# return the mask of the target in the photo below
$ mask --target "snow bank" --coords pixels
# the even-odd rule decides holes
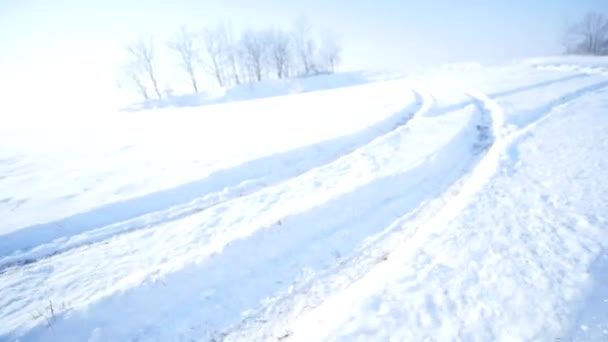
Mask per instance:
[[[138,111],[156,108],[179,107],[195,107],[204,105],[224,103],[295,94],[313,91],[325,90],[346,87],[364,84],[379,80],[385,80],[400,77],[396,74],[373,72],[348,72],[335,74],[312,76],[281,80],[270,80],[249,84],[244,84],[228,88],[217,88],[211,91],[185,95],[173,96],[166,99],[148,101],[131,105],[123,110],[127,111]]]
[[[590,74],[597,74],[608,75],[608,56],[586,56],[574,55],[570,56],[562,56],[538,58],[526,59],[523,63],[538,68],[547,70],[568,71],[582,72]]]

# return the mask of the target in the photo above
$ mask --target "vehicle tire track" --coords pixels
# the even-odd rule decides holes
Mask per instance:
[[[388,131],[382,132],[363,144],[352,144],[321,165],[315,164],[310,167],[291,174],[286,178],[280,178],[273,181],[263,181],[249,179],[241,181],[238,185],[209,194],[194,202],[183,205],[169,207],[163,210],[142,215],[129,220],[116,222],[102,227],[66,237],[62,239],[46,243],[0,258],[0,273],[9,268],[26,265],[81,247],[102,242],[113,237],[143,229],[151,229],[161,224],[179,220],[204,211],[238,198],[253,194],[263,189],[300,176],[310,171],[332,163],[339,159],[373,143],[382,137],[387,136],[405,126],[421,112],[428,110],[430,103],[425,97],[412,88],[410,90],[414,96],[413,102],[401,111],[400,118]],[[4,245],[8,246],[12,243],[4,236],[0,241],[0,250],[5,250]],[[57,225],[54,229],[65,229],[62,225]]]
[[[332,200],[328,200],[328,196],[316,196],[317,191],[307,186],[288,186],[278,185],[276,189],[289,194],[280,196],[280,202],[269,203],[279,208],[274,210],[277,218],[282,218],[283,222],[274,224],[277,220],[256,219],[251,223],[244,222],[238,225],[233,225],[231,218],[226,222],[209,222],[208,218],[231,216],[229,212],[220,212],[205,216],[199,220],[212,228],[211,235],[205,240],[197,237],[204,228],[190,226],[195,239],[185,239],[188,246],[172,243],[171,239],[152,237],[157,242],[155,247],[180,251],[183,255],[179,253],[166,253],[172,257],[171,263],[191,266],[165,274],[154,274],[164,265],[148,264],[151,281],[157,276],[162,276],[164,281],[172,286],[168,289],[161,289],[165,294],[153,295],[154,298],[172,298],[171,303],[163,303],[161,306],[172,311],[172,315],[179,316],[178,312],[170,309],[175,305],[179,305],[181,298],[178,294],[186,294],[195,286],[203,293],[213,287],[217,293],[227,291],[234,285],[242,284],[242,280],[235,281],[231,284],[225,282],[232,278],[249,275],[252,269],[268,266],[267,262],[275,258],[272,254],[263,253],[254,258],[243,258],[242,251],[246,255],[254,256],[260,248],[264,251],[276,248],[286,249],[286,253],[295,253],[299,257],[316,256],[324,258],[326,256],[313,253],[300,253],[298,247],[300,239],[292,239],[289,245],[284,244],[280,247],[275,243],[270,243],[268,239],[280,238],[281,234],[287,234],[291,236],[303,234],[302,239],[312,240],[322,238],[326,232],[336,230],[338,234],[349,226],[329,222],[323,225],[306,230],[309,220],[317,220],[317,216],[326,217],[328,213],[340,217],[340,222],[345,219],[350,221],[348,211],[344,210],[352,201],[361,203],[361,197],[365,198],[378,189],[384,187],[375,182],[369,187],[363,186],[368,190],[356,188],[352,189],[349,180],[336,185],[334,179],[338,176],[333,176],[323,183],[331,188],[329,192],[340,196]],[[404,126],[388,134],[377,138],[370,144],[357,150],[350,155],[344,156],[337,161],[335,165],[325,165],[312,175],[303,179],[294,179],[293,183],[305,185],[326,178],[321,176],[329,173],[338,174],[345,172],[351,173],[356,165],[362,165],[362,161],[368,162],[370,170],[361,182],[364,186],[370,180],[374,180],[378,175],[374,170],[382,170],[381,166],[382,160],[376,160],[376,156],[372,151],[381,150],[387,152],[393,152],[395,140],[400,136],[410,137],[409,129]],[[138,261],[133,261],[135,254],[143,254],[150,253],[150,248],[142,247],[142,253],[130,250],[129,255],[124,255],[119,241],[111,241],[109,245],[101,245],[92,250],[79,250],[59,256],[54,260],[49,259],[44,264],[50,263],[54,265],[53,273],[58,272],[71,273],[75,267],[74,263],[83,258],[95,261],[100,255],[113,261],[101,267],[105,269],[95,275],[104,280],[107,276],[103,273],[112,272],[112,276],[119,274],[128,274],[131,279],[131,272],[127,272],[121,265],[124,259],[133,264],[138,264]],[[98,305],[113,305],[108,303],[119,301],[124,304],[148,291],[158,291],[158,287],[139,285],[134,287],[126,299],[122,294],[110,290],[103,295],[108,300],[99,300],[89,304],[89,310],[93,310]],[[374,202],[365,206],[365,212],[373,213],[377,211],[376,219],[386,219],[386,214],[391,213],[383,209],[383,202]],[[310,197],[317,204],[309,205],[309,200],[304,200],[302,208],[291,207],[291,196],[302,196],[301,189],[306,189],[311,192],[305,197]],[[138,232],[137,235],[143,238],[135,238],[129,237],[121,239],[124,244],[130,244],[135,243],[142,246],[148,246],[148,237]],[[193,285],[191,281],[173,281],[193,273],[204,274],[205,281],[201,281]],[[21,273],[27,274],[38,271],[43,265],[32,264],[24,267],[21,271],[15,270],[10,272],[16,276]],[[234,213],[239,212],[251,203],[245,201],[241,201],[230,204],[228,211]],[[424,94],[419,94],[421,110],[426,110],[432,106],[426,99]],[[230,276],[217,276],[226,270],[225,262],[231,261],[237,261],[230,271]],[[286,273],[299,272],[299,269],[291,267],[289,258],[281,258],[285,261],[279,266],[291,269]],[[258,207],[263,197],[273,192],[258,194],[253,194],[254,200]],[[202,253],[210,253],[204,261],[198,260],[199,265],[190,265],[197,258],[201,258]],[[383,177],[382,184],[392,181],[392,177]],[[223,245],[215,254],[210,250],[214,249],[219,245]],[[121,253],[120,257],[112,258],[114,251]],[[189,286],[189,290],[175,288],[175,286]],[[170,234],[180,235],[180,232],[170,232],[170,229],[164,229]],[[332,234],[332,241],[341,236]],[[355,229],[353,233],[366,235]],[[314,247],[315,243],[309,243],[306,247]],[[61,281],[73,282],[62,277]],[[390,194],[382,198],[392,199]],[[392,165],[398,165],[397,161],[393,161]],[[285,204],[289,204],[287,208],[282,208]],[[115,250],[106,252],[106,248]],[[90,287],[86,287],[85,291],[90,291]],[[156,256],[160,253],[151,252]],[[425,176],[419,174],[416,178]],[[166,292],[172,294],[166,297]],[[411,137],[406,141],[413,141]],[[146,254],[144,259],[150,258]],[[185,321],[190,322],[186,316]],[[336,186],[338,190],[332,190]],[[270,225],[265,224],[272,221]],[[261,298],[253,297],[257,300]],[[23,282],[14,280],[19,283]]]
[[[388,227],[385,232],[371,239],[369,243],[351,258],[342,260],[331,269],[302,281],[287,293],[272,299],[269,303],[244,319],[238,324],[219,334],[223,340],[238,341],[252,338],[271,339],[297,340],[297,334],[299,330],[319,329],[318,322],[314,323],[315,310],[323,311],[326,305],[337,307],[340,302],[339,298],[345,299],[349,295],[344,293],[359,282],[368,282],[360,287],[372,286],[374,279],[381,279],[380,274],[389,274],[393,270],[407,263],[424,245],[433,236],[442,234],[442,228],[447,226],[448,222],[459,214],[492,177],[501,165],[501,161],[511,147],[525,134],[548,118],[553,110],[591,92],[599,91],[608,87],[608,82],[600,82],[581,88],[534,110],[535,118],[525,126],[516,130],[505,126],[504,114],[498,103],[486,95],[477,91],[466,91],[472,98],[475,104],[488,114],[491,130],[479,129],[480,139],[475,148],[483,152],[466,175],[456,183],[446,189],[444,195],[398,220]],[[490,140],[481,138],[491,136]],[[293,322],[300,322],[295,327]]]
[[[66,301],[73,301],[75,293],[81,298],[90,298],[78,303],[92,307],[96,303],[122,296],[118,292],[142,292],[143,283],[162,277],[177,276],[190,273],[195,264],[222,257],[229,246],[240,243],[259,231],[275,230],[283,228],[266,225],[267,219],[262,212],[258,211],[260,218],[250,218],[240,212],[252,203],[259,205],[275,192],[264,189],[265,193],[255,193],[215,207],[203,217],[187,218],[188,222],[181,222],[178,231],[176,225],[168,226],[163,229],[148,229],[135,231],[129,236],[117,236],[113,239],[75,249],[16,268],[9,268],[0,274],[0,286],[7,284],[20,293],[35,290],[28,298],[5,298],[7,302],[0,298],[0,306],[9,305],[13,307],[6,319],[13,322],[21,321],[13,315],[25,315],[40,305],[40,301],[50,298],[61,298]],[[289,180],[295,184],[316,182],[320,175],[342,171],[341,165],[368,158],[365,151],[381,146],[390,146],[393,136],[408,133],[405,123],[390,133],[376,138],[370,143],[335,161],[335,165],[327,164],[313,170],[310,177]],[[290,204],[292,196],[301,196],[300,186],[291,186],[279,184],[273,187],[288,194],[279,197],[280,203],[268,201],[267,205],[279,205],[277,212],[293,212],[294,207],[281,208],[286,204]],[[431,107],[424,95],[417,92],[419,110],[424,111]],[[45,284],[34,284],[30,274],[47,273]],[[246,221],[238,224],[231,218],[225,218],[236,214],[242,215]],[[313,201],[322,201],[316,205],[323,206],[327,198],[309,195]],[[98,279],[106,280],[112,278],[112,284],[102,288]],[[57,283],[70,283],[70,292],[62,293],[63,286]],[[94,269],[83,269],[83,262],[95,264]],[[26,319],[20,329],[32,328]],[[296,210],[307,212],[311,208],[306,205]],[[56,315],[61,317],[62,311],[57,308]],[[309,188],[314,195],[315,188]],[[146,266],[142,270],[142,261]],[[369,177],[376,176],[371,172]],[[43,294],[44,298],[37,298]]]
[[[220,340],[275,339],[285,335],[287,340],[296,330],[290,330],[290,322],[322,305],[328,294],[339,293],[355,282],[365,277],[376,267],[390,258],[392,254],[399,250],[406,250],[412,253],[432,234],[434,230],[420,227],[426,226],[441,227],[441,223],[459,212],[460,206],[466,205],[461,200],[470,198],[479,188],[466,187],[468,182],[483,174],[488,179],[493,174],[491,166],[498,161],[497,157],[496,136],[504,121],[501,110],[495,103],[480,95],[467,92],[480,115],[474,123],[477,138],[471,148],[470,159],[463,163],[463,167],[452,170],[452,176],[447,176],[438,193],[438,197],[422,207],[409,212],[386,227],[383,232],[369,238],[358,251],[348,258],[339,260],[336,265],[313,277],[302,281],[285,293],[272,299],[269,303],[243,319],[240,323],[217,335]],[[440,194],[449,194],[455,199],[447,199]],[[433,179],[437,183],[443,180]]]

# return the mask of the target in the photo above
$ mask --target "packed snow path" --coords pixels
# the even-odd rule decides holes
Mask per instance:
[[[83,223],[61,229],[42,224],[0,235],[0,339],[43,340],[303,340],[502,340],[600,339],[608,334],[605,248],[607,243],[608,181],[601,176],[608,165],[608,79],[596,68],[557,68],[533,63],[493,69],[441,70],[420,77],[320,92],[329,95],[360,91],[389,93],[400,97],[402,109],[366,129],[316,145],[313,150],[303,147],[244,164],[256,169],[225,170],[179,200],[170,197],[181,192],[158,191],[154,201],[126,200],[140,205],[107,204],[107,210],[57,222]]]

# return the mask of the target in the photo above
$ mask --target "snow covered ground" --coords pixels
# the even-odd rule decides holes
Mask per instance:
[[[373,74],[348,74],[261,85],[259,89],[237,89],[215,96],[184,97],[127,111],[41,122],[9,121],[0,130],[0,340],[124,341],[128,340],[411,341],[565,340],[598,341],[608,339],[608,142],[608,59],[553,57],[491,67],[474,64],[441,67],[407,77]]]

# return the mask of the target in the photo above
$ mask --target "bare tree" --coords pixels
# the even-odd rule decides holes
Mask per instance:
[[[586,14],[584,18],[579,22],[573,25],[567,30],[565,42],[567,53],[577,53],[595,55],[604,55],[608,54],[608,17],[600,13],[595,12],[591,12]]]
[[[219,38],[222,43],[224,56],[223,61],[226,65],[227,70],[225,81],[237,85],[241,83],[239,62],[240,52],[237,42],[234,37],[232,29],[230,25],[223,24],[218,27],[217,31],[219,35]]]
[[[274,69],[277,78],[282,79],[290,76],[292,59],[292,42],[289,34],[282,30],[278,29],[274,29],[269,31],[270,55],[271,63]]]
[[[189,76],[194,92],[198,92],[198,85],[196,77],[195,69],[200,60],[200,53],[195,41],[193,34],[187,31],[185,27],[182,27],[178,33],[167,43],[167,46],[178,54],[180,59],[180,65]]]
[[[205,29],[202,33],[202,40],[208,60],[205,63],[208,73],[214,77],[220,86],[225,86],[224,69],[224,59],[226,52],[226,47],[224,43],[222,30],[218,29]]]
[[[310,75],[317,72],[314,59],[316,46],[313,38],[312,37],[312,30],[311,26],[306,18],[300,18],[295,21],[293,35],[294,47],[298,63],[301,69],[301,74],[306,75]]]
[[[270,45],[269,35],[268,32],[252,30],[251,29],[244,32],[241,38],[240,43],[241,51],[245,69],[247,72],[250,80],[259,82],[263,80],[266,72],[266,67],[268,59],[268,52]]]
[[[138,66],[133,64],[129,64],[122,67],[121,71],[122,73],[121,78],[117,82],[118,87],[122,89],[125,85],[131,88],[134,88],[136,92],[146,100],[150,99],[146,85],[142,77],[143,74]]]
[[[135,76],[136,74],[137,84],[143,82],[143,78],[141,74],[144,73],[151,83],[153,88],[159,99],[163,98],[158,86],[158,82],[155,74],[154,57],[154,44],[152,38],[150,38],[145,40],[141,39],[134,43],[127,46],[126,48],[131,58],[129,65],[130,72]]]
[[[323,37],[323,40],[319,49],[318,56],[319,71],[327,73],[334,73],[337,69],[338,66],[341,61],[341,54],[342,50],[337,38],[334,33],[330,32],[326,32]]]

